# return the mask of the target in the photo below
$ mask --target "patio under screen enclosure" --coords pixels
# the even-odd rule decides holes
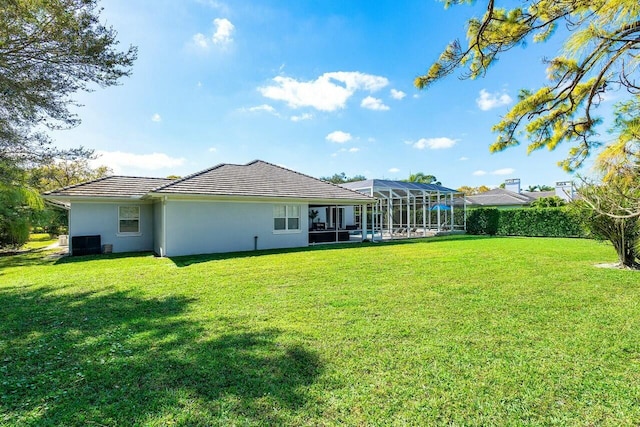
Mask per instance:
[[[425,237],[444,232],[464,232],[466,228],[466,206],[464,194],[452,189],[438,185],[386,180],[373,179],[343,184],[340,186],[374,197],[376,202],[368,205],[342,206],[309,205],[309,243],[339,242],[343,241],[380,240],[403,238]]]

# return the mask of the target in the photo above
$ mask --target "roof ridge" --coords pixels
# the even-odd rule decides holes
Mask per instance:
[[[220,163],[208,168],[191,174],[181,178],[179,178],[170,182],[155,188],[148,192],[154,192],[159,190],[164,189],[175,184],[182,182],[211,171],[229,164],[225,163]]]
[[[47,191],[41,194],[44,195],[51,195],[51,194],[92,184],[110,179],[125,178],[139,179],[152,180],[167,180],[170,178],[154,177],[131,176],[129,175],[109,175],[103,177],[71,185]]]
[[[56,192],[62,191],[74,188],[92,183],[98,182],[110,178],[115,177],[115,175],[110,175],[88,181],[83,182],[76,184],[65,186],[64,187],[46,191],[46,192],[42,193],[43,195],[47,195],[51,193]]]
[[[364,194],[354,190],[320,179],[294,170],[265,161],[263,160],[257,159],[246,164],[246,166],[257,163],[263,163],[275,167],[309,178],[325,183],[343,190],[347,190],[351,192],[360,195]]]

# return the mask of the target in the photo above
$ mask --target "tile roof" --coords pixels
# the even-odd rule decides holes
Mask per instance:
[[[524,191],[522,193],[533,199],[537,199],[556,196],[556,191],[554,190],[550,190],[552,191],[536,191],[532,192]]]
[[[174,180],[163,178],[133,177],[124,176],[111,176],[47,192],[43,194],[45,197],[62,199],[70,197],[131,198],[140,198],[153,189],[171,182]]]
[[[188,176],[154,189],[151,193],[160,194],[235,196],[274,197],[333,200],[360,200],[365,201],[372,200],[369,196],[278,166],[260,160],[256,160],[245,165],[227,164],[222,164]]]

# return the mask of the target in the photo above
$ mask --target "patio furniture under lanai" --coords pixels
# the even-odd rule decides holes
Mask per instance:
[[[363,228],[367,228],[367,223],[363,222],[362,213],[364,211],[363,207],[358,205],[354,206],[326,205],[309,205],[309,244],[336,242],[359,242],[363,240]]]

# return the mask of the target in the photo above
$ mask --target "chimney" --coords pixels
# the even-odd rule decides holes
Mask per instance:
[[[520,180],[521,179],[518,178],[514,179],[506,179],[505,182],[505,189],[512,192],[516,193],[520,193]]]
[[[560,181],[556,182],[555,191],[555,195],[566,201],[572,201],[575,195],[575,191],[574,186],[572,181]]]

